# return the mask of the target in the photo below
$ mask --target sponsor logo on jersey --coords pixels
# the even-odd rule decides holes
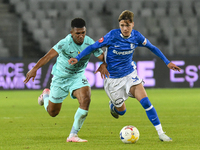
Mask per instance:
[[[134,50],[126,51],[119,52],[115,50],[113,50],[113,54],[114,53],[118,55],[126,55],[130,54],[134,52]]]
[[[86,43],[84,44],[86,45],[90,45],[92,44]]]
[[[99,39],[98,42],[101,43],[105,40],[104,39],[103,37]]]

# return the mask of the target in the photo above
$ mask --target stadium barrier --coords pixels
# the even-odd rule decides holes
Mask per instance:
[[[194,57],[189,57],[191,58],[187,58],[181,59],[183,58],[169,59],[178,66],[183,69],[180,72],[169,70],[166,66],[163,61],[158,58],[150,59],[145,59],[135,60],[137,67],[138,74],[144,81],[144,86],[148,88],[187,88],[200,87],[200,64],[199,59]],[[34,66],[37,61],[36,59],[26,59],[22,60],[18,60],[12,61],[8,60],[4,61],[0,60],[0,90],[18,90],[23,89],[32,90],[43,89],[50,86],[51,78],[52,78],[51,71],[52,67],[55,62],[51,61],[37,71],[37,74],[34,82],[31,80],[26,84],[23,83],[27,72]],[[103,80],[100,75],[100,73],[94,74],[97,69],[101,63],[96,59],[91,59],[86,69],[85,74],[93,90],[94,89],[99,89],[103,88]]]

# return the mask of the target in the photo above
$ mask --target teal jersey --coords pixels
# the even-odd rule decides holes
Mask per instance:
[[[81,75],[84,74],[85,69],[87,66],[91,53],[82,58],[78,63],[74,65],[70,65],[68,62],[68,61],[70,58],[74,58],[82,52],[86,47],[94,43],[94,40],[89,37],[90,36],[85,36],[84,41],[82,44],[83,45],[78,45],[74,42],[72,37],[71,34],[68,34],[64,39],[60,40],[57,44],[53,46],[53,49],[58,52],[59,55],[58,56],[56,62],[53,67],[52,72],[53,75],[60,77],[76,77]],[[96,58],[97,57],[100,56],[103,52],[101,49],[98,49],[92,52]]]

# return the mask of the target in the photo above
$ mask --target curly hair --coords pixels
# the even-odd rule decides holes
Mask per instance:
[[[86,27],[86,23],[85,22],[82,18],[74,18],[71,22],[71,28],[76,28],[74,27],[78,28],[81,28]]]

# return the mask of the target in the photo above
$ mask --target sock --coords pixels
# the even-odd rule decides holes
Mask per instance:
[[[88,111],[80,108],[78,108],[76,112],[74,117],[74,121],[70,134],[77,134],[79,130],[80,130],[83,124],[84,120],[85,120],[88,113]]]
[[[74,137],[76,134],[77,136],[78,131],[76,130],[75,129],[73,125],[70,133],[69,138]]]
[[[114,107],[115,112],[120,115],[124,115],[126,111],[126,109],[123,111],[119,111]]]
[[[120,115],[124,115],[126,111],[126,109],[123,111],[118,111],[115,107],[113,103],[111,103],[110,108],[110,109],[115,111],[116,113]]]
[[[43,96],[44,102],[44,107],[47,112],[47,108],[49,100],[49,95],[48,94],[44,94]]]
[[[159,131],[159,133],[164,132],[160,130],[162,130],[162,125],[161,127],[160,121],[157,114],[155,109],[149,100],[148,97],[144,97],[146,98],[143,98],[140,102],[143,107],[144,108],[149,119],[156,129],[158,133]]]
[[[156,128],[158,135],[160,135],[164,133],[164,132],[162,128],[161,124],[158,125],[154,127]]]
[[[110,109],[115,111],[117,113],[113,103],[111,103],[110,108]]]

